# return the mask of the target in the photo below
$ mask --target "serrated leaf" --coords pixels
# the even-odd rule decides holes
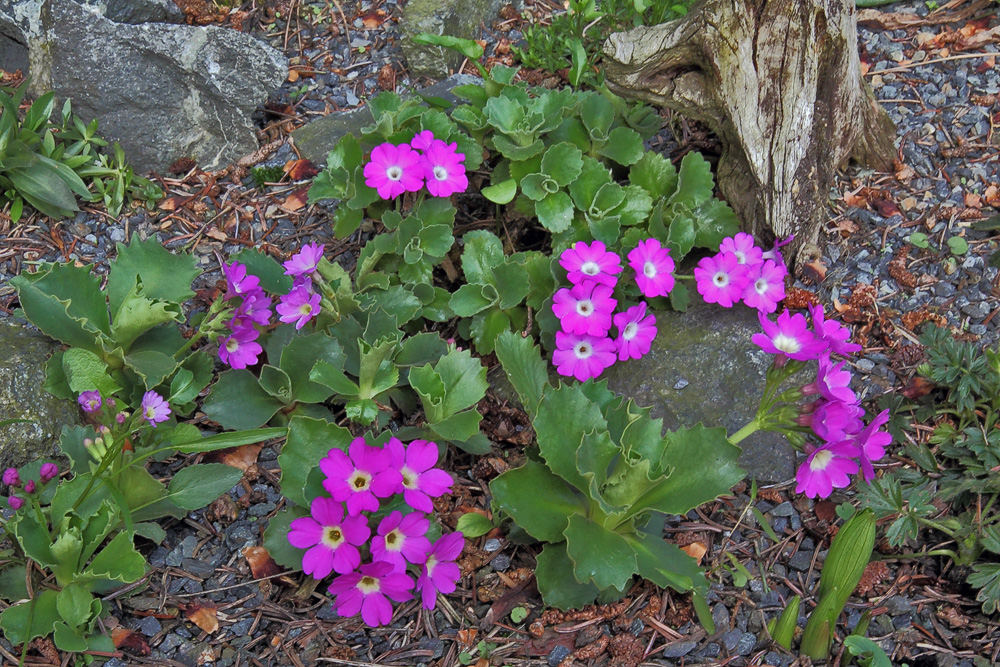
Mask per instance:
[[[573,220],[575,210],[570,196],[561,190],[547,195],[543,200],[535,202],[535,211],[539,222],[544,228],[553,233],[558,233],[568,229]]]
[[[622,590],[637,570],[635,553],[628,541],[620,534],[609,530],[580,514],[575,514],[569,517],[568,526],[564,533],[566,537],[567,553],[574,565],[574,575],[577,580],[586,583],[591,582],[599,589],[603,590],[610,587]]]
[[[573,564],[568,555],[565,542],[546,544],[536,559],[537,564],[535,574],[539,591],[545,604],[563,610],[583,608],[586,604],[592,604],[600,591],[591,583],[582,584],[573,576]]]
[[[502,242],[497,236],[486,230],[476,230],[463,235],[463,248],[461,261],[464,274],[468,283],[485,284],[490,284],[494,281],[492,269],[505,261]]]
[[[140,335],[159,325],[180,320],[181,314],[176,305],[163,301],[155,301],[146,297],[143,286],[136,284],[122,299],[120,306],[114,313],[111,328],[111,333],[116,345],[126,352]]]
[[[967,579],[969,585],[980,590],[977,595],[976,600],[982,603],[982,611],[986,614],[995,613],[1000,605],[1000,564],[994,563],[977,563],[972,566],[972,570]]]
[[[312,500],[323,493],[322,481],[323,476],[317,464],[333,448],[345,451],[353,438],[350,432],[346,429],[323,420],[300,416],[295,416],[290,420],[287,439],[278,458],[281,475],[281,494],[301,507],[308,507]]]
[[[674,205],[681,204],[692,210],[702,205],[711,199],[714,187],[714,179],[711,172],[711,166],[699,152],[688,152],[682,160],[678,174],[678,188],[668,201],[668,205]]]
[[[581,173],[583,166],[582,151],[573,144],[566,142],[551,145],[542,156],[541,165],[542,173],[563,187],[567,186],[575,180]]]
[[[282,349],[279,367],[287,374],[295,400],[310,403],[320,403],[330,397],[331,391],[328,387],[311,379],[311,371],[318,362],[325,362],[336,368],[343,366],[345,356],[339,341],[323,331],[308,335],[297,335]]]
[[[534,538],[544,542],[561,542],[570,516],[587,512],[589,508],[583,496],[554,474],[542,463],[528,460],[524,466],[505,472],[489,484],[497,505],[511,516],[518,525]]]
[[[69,387],[76,394],[97,389],[105,399],[121,389],[120,385],[108,374],[108,368],[106,363],[94,353],[82,348],[69,348],[62,356],[62,363]]]
[[[558,388],[546,391],[538,405],[537,413],[533,421],[540,453],[552,471],[584,493],[588,493],[590,486],[588,481],[581,473],[577,465],[576,454],[585,434],[606,431],[607,425],[598,406],[588,399],[577,385],[562,385]]]
[[[132,535],[126,532],[120,532],[100,551],[82,575],[87,578],[107,579],[124,583],[131,583],[141,578],[145,573],[146,563],[145,559],[135,548],[132,541]]]
[[[83,348],[99,354],[103,352],[101,334],[110,335],[110,319],[105,298],[99,287],[98,279],[90,273],[88,268],[66,264],[54,265],[46,272],[39,276],[22,274],[11,279],[10,283],[18,289],[18,300],[28,319],[46,334],[70,346]]]
[[[544,390],[549,385],[547,366],[541,355],[539,347],[534,344],[532,339],[520,336],[510,331],[505,331],[497,337],[495,352],[509,380],[517,393],[530,417],[535,415]]]
[[[597,153],[606,157],[622,165],[628,166],[637,162],[644,153],[642,137],[634,130],[624,127],[618,127],[609,132],[607,143],[597,149]]]
[[[670,161],[663,156],[652,151],[646,151],[636,163],[631,166],[629,173],[629,179],[632,184],[642,187],[653,199],[658,201],[673,194],[676,188],[678,177],[676,169]]]
[[[56,607],[57,591],[50,589],[44,589],[34,598],[34,603],[26,602],[8,607],[0,615],[0,627],[4,632],[5,638],[14,645],[20,645],[27,641],[51,634],[60,617]]]
[[[723,239],[733,236],[739,231],[739,220],[731,208],[723,201],[713,198],[693,212],[695,227],[695,245],[701,247],[713,250],[717,250]]]
[[[164,249],[155,236],[143,241],[133,240],[129,245],[117,244],[117,257],[111,264],[108,279],[107,290],[112,312],[118,312],[126,296],[135,288],[137,282],[141,283],[143,294],[149,299],[179,304],[195,296],[190,286],[199,273],[195,257],[191,254],[174,254]]]
[[[686,256],[694,246],[696,238],[695,225],[692,217],[687,214],[678,214],[673,219],[668,230],[666,244],[670,249],[673,257],[678,258]]]

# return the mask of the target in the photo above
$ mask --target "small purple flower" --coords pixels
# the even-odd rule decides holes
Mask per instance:
[[[438,448],[436,443],[423,440],[415,440],[405,447],[399,439],[391,437],[385,448],[390,454],[392,464],[401,474],[401,491],[407,504],[414,509],[429,514],[434,510],[431,498],[438,497],[450,491],[454,482],[450,474],[435,467],[438,457]]]
[[[612,315],[618,301],[613,298],[613,288],[591,280],[585,280],[570,288],[563,288],[554,293],[552,311],[560,321],[562,329],[568,333],[598,337],[606,335],[612,324]]]
[[[636,273],[636,282],[642,294],[648,298],[667,296],[673,289],[675,282],[674,276],[675,264],[669,253],[669,248],[663,247],[657,239],[650,238],[639,243],[637,247],[628,254],[629,263]]]
[[[850,372],[842,369],[846,362],[834,364],[828,352],[827,353],[819,358],[816,380],[803,386],[802,391],[803,395],[819,394],[830,401],[839,401],[852,404],[857,402],[857,398],[854,392],[850,387],[852,376]]]
[[[888,422],[890,412],[886,409],[874,418],[856,437],[854,443],[860,449],[860,465],[865,483],[870,483],[875,476],[872,462],[881,459],[885,454],[886,447],[892,443],[892,437],[889,433],[877,430]]]
[[[391,467],[391,457],[389,452],[383,449],[366,445],[363,438],[355,438],[351,443],[347,454],[338,449],[331,449],[320,462],[320,467],[326,478],[323,482],[324,487],[334,500],[341,502],[346,501],[348,513],[352,515],[365,511],[377,511],[379,507],[379,498],[386,498],[396,493],[402,477],[399,471]]]
[[[405,574],[395,572],[391,564],[382,561],[360,566],[360,571],[337,577],[328,588],[328,592],[335,596],[334,605],[337,614],[342,617],[350,617],[360,613],[363,621],[372,627],[388,624],[392,620],[393,608],[388,599],[402,602],[412,599],[413,580]]]
[[[813,328],[817,339],[823,341],[829,345],[830,350],[834,353],[847,356],[862,349],[861,345],[849,342],[851,333],[847,328],[835,321],[825,319],[824,309],[821,305],[809,306]]]
[[[287,323],[295,322],[295,329],[300,329],[307,323],[316,316],[320,309],[321,296],[317,293],[311,293],[306,287],[302,286],[292,289],[288,294],[281,296],[276,309],[280,316],[280,321]]]
[[[813,404],[810,412],[800,415],[795,422],[801,425],[810,427],[817,436],[827,442],[839,442],[859,432],[864,427],[861,419],[862,409],[855,403],[849,403],[820,399]]]
[[[324,248],[324,244],[310,243],[302,246],[298,253],[294,254],[291,258],[283,263],[286,275],[297,276],[302,275],[311,274],[317,270],[319,262],[323,258]]]
[[[763,250],[756,246],[752,235],[742,232],[738,232],[735,236],[726,238],[720,243],[719,252],[729,252],[735,255],[739,264],[753,267],[763,262],[762,261]]]
[[[250,292],[245,295],[241,303],[234,313],[233,321],[238,325],[229,327],[234,330],[245,320],[263,326],[267,326],[270,322],[271,312],[270,308],[271,304],[271,298],[266,295],[262,289],[258,289]]]
[[[16,511],[20,509],[24,506],[25,502],[22,498],[12,495],[8,497],[9,506]]]
[[[579,241],[569,248],[563,250],[560,256],[559,263],[568,273],[567,278],[574,285],[586,280],[591,280],[611,287],[615,286],[618,280],[617,276],[622,270],[620,257],[616,254],[607,250],[605,244],[600,241],[594,241],[589,244]]]
[[[696,280],[696,288],[706,303],[716,303],[723,307],[729,308],[739,301],[744,289],[749,281],[749,269],[746,265],[739,263],[737,256],[730,252],[721,252],[714,256],[702,258],[693,272]]]
[[[432,545],[426,536],[430,523],[424,514],[416,512],[405,515],[398,511],[393,511],[382,519],[371,542],[371,552],[373,561],[389,562],[397,572],[406,572],[407,563],[423,564]]]
[[[39,476],[41,483],[46,483],[59,475],[59,469],[57,464],[49,462],[42,465],[40,469]]]
[[[769,314],[776,311],[778,302],[785,298],[785,291],[784,280],[788,272],[784,264],[769,260],[758,263],[750,269],[748,282],[742,294],[742,301],[748,306]]]
[[[99,390],[83,391],[78,398],[78,403],[85,412],[89,413],[93,413],[100,409],[102,405],[102,399]]]
[[[288,540],[295,547],[308,550],[302,558],[303,571],[319,581],[331,573],[346,574],[353,572],[362,562],[358,547],[367,541],[371,534],[366,517],[359,515],[345,517],[343,504],[321,496],[314,499],[310,507],[311,517],[297,518],[290,523]]]
[[[16,487],[20,486],[21,482],[18,470],[14,468],[8,468],[4,470],[2,480],[5,485]]]
[[[615,343],[619,360],[639,359],[649,351],[653,340],[657,334],[656,317],[650,313],[647,317],[646,302],[641,303],[614,316],[614,323],[620,333]]]
[[[764,313],[758,312],[758,317],[764,332],[752,335],[752,341],[768,354],[783,354],[791,359],[806,361],[816,359],[827,349],[827,344],[823,341],[818,340],[809,329],[804,315],[797,313],[793,315],[787,309],[778,316],[776,321],[772,322]]]
[[[836,443],[827,443],[814,449],[799,468],[796,475],[797,484],[795,493],[803,493],[810,498],[828,498],[834,488],[846,488],[850,483],[850,475],[858,472],[858,462],[853,459],[860,453],[850,441]]]
[[[222,268],[227,284],[227,291],[224,297],[226,300],[240,296],[244,296],[253,291],[260,289],[260,282],[258,277],[248,274],[246,266],[234,260],[231,264],[227,264],[223,263]]]
[[[171,408],[164,398],[154,391],[148,391],[144,394],[141,405],[143,418],[147,420],[150,425],[155,428],[157,424],[166,421],[169,417],[171,413]]]
[[[221,339],[218,354],[221,361],[235,369],[244,369],[257,363],[259,356],[263,350],[261,345],[255,341],[259,336],[259,332],[251,326],[244,326],[233,331],[230,336]]]
[[[457,582],[461,577],[461,571],[454,561],[462,552],[465,542],[462,532],[454,532],[443,536],[436,541],[428,553],[417,581],[417,588],[420,592],[423,605],[426,609],[434,609],[438,592],[449,594],[455,591]]]
[[[123,425],[130,414],[127,412],[123,411],[119,412],[115,415],[115,420],[118,425]]]
[[[604,337],[600,338],[586,335],[577,335],[560,331],[555,334],[556,349],[553,353],[553,363],[557,368],[557,372],[562,376],[573,377],[582,382],[598,376],[615,362],[617,356],[615,343],[609,338]]]

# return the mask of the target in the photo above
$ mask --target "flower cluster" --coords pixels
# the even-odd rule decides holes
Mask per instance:
[[[463,162],[465,155],[457,152],[457,142],[448,143],[435,138],[430,130],[424,130],[416,135],[409,143],[398,145],[383,143],[372,150],[370,160],[364,167],[365,184],[376,190],[381,198],[387,200],[393,199],[406,192],[416,192],[425,186],[431,195],[437,197],[448,197],[457,192],[464,192],[469,185]]]
[[[864,480],[869,483],[875,476],[872,462],[881,459],[891,441],[891,435],[880,430],[888,421],[888,410],[881,412],[868,425],[864,424],[860,400],[850,387],[852,375],[845,367],[846,361],[835,361],[833,355],[850,355],[860,350],[862,346],[849,342],[850,332],[842,324],[826,319],[822,305],[809,306],[811,325],[803,314],[784,311],[773,321],[759,312],[763,333],[754,334],[752,341],[766,352],[775,355],[779,366],[789,359],[800,361],[816,361],[818,365],[815,380],[801,387],[801,396],[811,396],[816,398],[800,406],[796,423],[811,430],[821,445],[804,444],[806,459],[797,471],[797,493],[803,493],[809,497],[828,497],[834,488],[844,488],[850,484],[850,476],[860,471]]]
[[[589,243],[579,242],[562,252],[559,260],[572,286],[558,290],[554,296],[552,309],[560,323],[560,331],[556,333],[556,349],[553,354],[553,362],[561,375],[574,377],[582,382],[598,376],[617,360],[638,359],[647,353],[657,332],[655,316],[648,313],[645,301],[615,314],[618,301],[613,295],[622,269],[620,256],[607,250],[601,241]],[[674,286],[674,263],[667,249],[653,238],[639,243],[627,256],[640,292],[648,298],[668,295]],[[608,337],[613,325],[617,332],[617,338]]]
[[[279,303],[276,308],[280,321],[286,323],[294,323],[297,331],[320,313],[322,296],[314,289],[313,278],[317,271],[324,252],[324,244],[308,243],[283,264],[286,275],[294,276],[293,285],[289,292],[279,297]]]
[[[412,599],[414,586],[419,591],[425,608],[434,609],[438,592],[447,594],[455,590],[461,572],[455,562],[464,547],[464,536],[458,532],[447,534],[432,543],[427,535],[431,523],[428,514],[434,510],[431,499],[450,492],[453,482],[449,474],[437,468],[438,448],[434,442],[415,440],[407,446],[393,436],[383,448],[367,445],[363,438],[353,439],[346,453],[333,448],[319,464],[324,476],[323,486],[329,495],[315,498],[310,507],[310,516],[291,521],[288,539],[293,546],[306,550],[302,564],[304,572],[319,580],[333,573],[340,575],[328,586],[337,613],[344,617],[360,614],[364,622],[371,626],[386,625],[392,618],[392,601],[401,602]],[[406,513],[396,510],[385,512],[382,503],[398,495],[402,496]],[[382,508],[383,512],[373,535],[369,521]],[[370,557],[370,562],[362,564],[364,550]]]
[[[722,240],[718,254],[701,259],[694,271],[697,290],[707,303],[713,303],[728,308],[741,301],[761,312],[772,313],[776,311],[777,305],[785,296],[784,280],[787,275],[787,269],[778,248],[792,239],[776,244],[771,251],[765,252],[756,246],[752,236],[742,232]]]
[[[26,502],[25,498],[15,494],[15,490],[19,489],[25,496],[30,497],[38,491],[41,486],[58,477],[59,471],[57,464],[49,462],[42,464],[38,474],[38,483],[33,478],[23,484],[18,470],[14,468],[8,468],[4,470],[2,478],[3,484],[9,487],[8,505],[16,511],[22,508]]]
[[[260,286],[260,281],[258,277],[248,273],[246,266],[234,260],[231,264],[223,264],[223,272],[228,286],[224,297],[226,301],[239,297],[241,301],[227,324],[230,334],[219,338],[219,346],[218,355],[221,361],[235,369],[244,369],[257,363],[259,356],[263,350],[260,344],[256,342],[260,334],[255,325],[266,326],[271,321],[271,300]]]

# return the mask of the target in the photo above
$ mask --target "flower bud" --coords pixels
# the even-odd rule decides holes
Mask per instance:
[[[24,499],[12,495],[8,498],[8,502],[11,508],[16,511],[22,508],[24,504]]]
[[[17,469],[13,468],[9,468],[4,471],[2,480],[5,485],[16,487],[20,486],[21,482]]]
[[[36,489],[36,484],[34,480],[30,480],[25,484],[24,489],[25,493],[29,494],[33,494]]]
[[[39,475],[41,483],[46,483],[59,475],[59,467],[54,463],[46,463],[42,465]]]
[[[115,414],[115,419],[116,423],[120,425],[124,424],[128,416],[128,413],[124,411]]]

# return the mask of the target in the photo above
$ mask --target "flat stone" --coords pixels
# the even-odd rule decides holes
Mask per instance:
[[[662,651],[662,656],[665,658],[678,658],[686,656],[698,646],[697,642],[691,641],[680,641],[667,644]]]
[[[413,42],[413,37],[422,33],[450,36],[467,39],[478,39],[481,24],[490,25],[497,17],[502,5],[507,4],[506,0],[409,0],[403,9],[400,25],[403,36],[401,47],[412,77],[444,78],[462,63],[463,57],[455,51],[438,46],[419,45]]]
[[[701,422],[708,426],[724,426],[731,435],[753,419],[764,388],[766,371],[773,359],[752,343],[751,336],[761,330],[756,311],[742,306],[726,309],[702,302],[697,297],[686,312],[657,312],[658,334],[649,353],[641,359],[617,363],[605,372],[611,389],[633,399],[639,405],[652,407],[652,417],[663,419],[665,428],[672,429]],[[780,482],[794,477],[795,453],[782,435],[759,431],[739,443],[743,451],[739,461],[752,477],[763,482]],[[689,383],[681,389],[675,388],[681,378]]]
[[[80,411],[73,402],[57,399],[44,390],[46,360],[59,346],[55,341],[11,319],[0,320],[0,421],[11,419],[27,419],[28,423],[16,423],[0,428],[0,469],[19,466],[36,459],[55,455],[58,451],[57,442],[63,427],[80,424]]]

